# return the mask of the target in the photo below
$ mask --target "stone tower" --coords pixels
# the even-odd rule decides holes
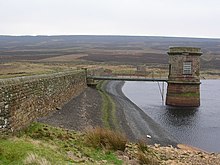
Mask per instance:
[[[166,103],[167,105],[176,106],[185,106],[196,107],[200,106],[200,57],[202,53],[200,48],[188,47],[170,47],[168,52],[169,58],[169,68],[168,85],[167,90]]]

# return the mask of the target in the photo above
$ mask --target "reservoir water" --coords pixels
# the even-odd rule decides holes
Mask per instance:
[[[161,96],[157,82],[126,82],[123,87],[122,90],[127,97],[144,111],[144,112],[158,123],[174,136],[180,143],[188,144],[202,149],[211,152],[220,152],[220,80],[203,80],[201,86],[201,106],[197,108],[179,108],[167,106],[162,102]],[[160,86],[162,85],[160,82]],[[166,92],[166,85],[165,90]]]

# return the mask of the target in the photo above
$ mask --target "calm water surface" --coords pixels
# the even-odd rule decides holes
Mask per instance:
[[[122,89],[125,95],[133,102],[140,107],[143,111],[157,122],[163,127],[171,133],[179,142],[195,146],[211,152],[220,152],[220,80],[203,80],[201,86],[201,106],[198,108],[177,108],[166,106],[162,103],[162,101],[159,89],[157,82],[126,82]]]

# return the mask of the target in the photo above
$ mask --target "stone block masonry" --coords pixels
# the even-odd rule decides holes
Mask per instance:
[[[19,130],[25,127],[37,118],[42,117],[46,115],[50,112],[55,110],[57,107],[61,107],[64,103],[68,101],[72,98],[80,94],[87,86],[86,81],[86,76],[84,71],[76,71],[74,72],[69,72],[59,73],[47,75],[42,75],[19,78],[6,79],[0,80],[0,132],[11,132]]]
[[[192,107],[196,107],[200,106],[200,57],[202,53],[200,48],[188,47],[170,47],[168,54],[169,54],[169,70],[168,83],[167,92],[166,103],[167,105],[176,106]]]
[[[200,105],[200,87],[198,82],[198,84],[194,83],[190,84],[191,83],[186,84],[180,83],[181,84],[173,83],[169,83],[167,90],[167,97],[166,104],[169,105],[176,106],[193,107],[198,107],[196,106]]]

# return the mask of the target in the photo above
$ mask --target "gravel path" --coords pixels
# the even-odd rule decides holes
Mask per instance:
[[[118,129],[127,136],[130,140],[134,141],[139,140],[146,140],[148,143],[153,144],[158,143],[162,145],[171,145],[176,146],[176,142],[172,136],[167,132],[158,124],[155,122],[148,116],[138,107],[133,103],[123,94],[121,89],[124,83],[125,82],[113,81],[109,81],[104,87],[107,93],[111,96],[115,103],[116,107],[116,112],[115,116],[118,124],[119,124]],[[88,87],[84,92],[77,97],[72,99],[60,109],[46,117],[40,119],[39,121],[45,123],[55,126],[82,131],[88,127],[103,126],[102,117],[102,113],[101,109],[102,99],[99,93],[96,89],[90,88]],[[147,138],[149,136],[152,138]]]

